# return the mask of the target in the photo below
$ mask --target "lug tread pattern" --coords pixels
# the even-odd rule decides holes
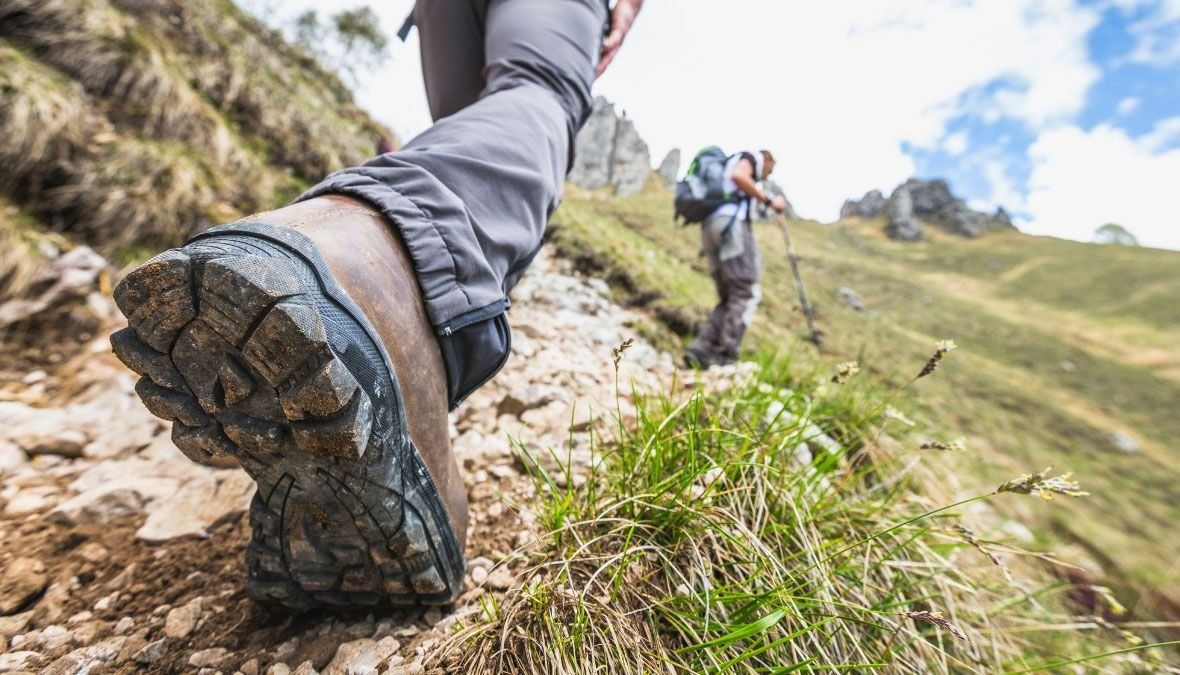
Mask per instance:
[[[384,363],[350,368],[328,337],[339,332],[340,315],[327,316],[317,269],[279,244],[261,238],[228,234],[195,241],[157,256],[128,275],[115,290],[116,301],[130,325],[111,337],[114,353],[141,377],[135,389],[152,415],[173,421],[174,444],[193,462],[215,466],[232,457],[259,485],[249,510],[253,535],[246,551],[248,593],[259,600],[301,611],[321,606],[354,607],[437,605],[451,603],[461,590],[463,562],[436,491],[404,429],[378,429],[375,421],[397,408],[382,400],[374,401],[364,385]],[[362,329],[346,325],[348,336]]]

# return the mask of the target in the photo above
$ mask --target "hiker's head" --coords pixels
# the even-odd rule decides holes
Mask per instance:
[[[769,177],[775,168],[776,161],[773,154],[768,150],[762,148],[761,153],[763,160],[763,166],[762,175],[758,178],[765,179]]]

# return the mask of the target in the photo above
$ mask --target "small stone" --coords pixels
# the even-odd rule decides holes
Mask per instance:
[[[424,666],[418,663],[409,664],[396,666],[387,671],[385,675],[423,675],[425,672]]]
[[[42,495],[34,493],[22,492],[13,497],[5,506],[5,514],[9,516],[21,516],[42,511],[52,506],[53,502]]]
[[[10,638],[20,633],[26,629],[31,619],[32,611],[27,611],[22,613],[9,616],[0,616],[0,637]]]
[[[292,673],[292,675],[319,675],[312,662],[309,660],[301,663]]]
[[[18,651],[0,654],[0,672],[21,671],[31,671],[41,662],[42,656],[39,652],[27,651]]]
[[[129,616],[123,616],[116,624],[113,629],[114,634],[119,635],[127,634],[135,625],[134,619]]]
[[[158,639],[148,644],[133,654],[132,659],[138,663],[147,664],[153,664],[163,657],[167,652],[167,645],[165,639]]]
[[[105,561],[109,555],[109,551],[103,546],[96,542],[87,542],[76,549],[78,555],[88,562],[95,563],[99,563]]]
[[[252,658],[240,665],[238,671],[243,675],[258,675],[260,668],[260,664],[258,658]]]
[[[195,667],[211,667],[215,666],[224,660],[228,653],[228,649],[217,647],[219,648],[209,648],[192,653],[189,658],[188,664]]]
[[[839,287],[838,293],[847,305],[856,311],[860,312],[865,310],[865,306],[861,297],[855,290],[847,287]]]
[[[139,492],[133,489],[119,486],[99,486],[80,494],[58,505],[50,514],[50,520],[67,525],[92,524],[107,524],[116,519],[142,514],[144,501]]]
[[[1111,442],[1120,453],[1131,455],[1141,453],[1141,447],[1137,440],[1128,434],[1120,432],[1117,432],[1110,435]]]
[[[410,624],[400,628],[393,633],[396,637],[407,638],[418,635],[421,631],[417,626]]]
[[[474,585],[483,585],[487,580],[489,576],[489,573],[487,569],[482,567],[475,567],[471,573],[471,580]]]
[[[0,615],[8,615],[16,613],[32,602],[45,591],[49,581],[43,562],[30,558],[17,557],[13,559],[6,567],[0,578]]]
[[[183,638],[189,635],[197,625],[202,613],[201,598],[196,598],[182,606],[171,609],[168,613],[165,622],[164,634],[170,638]]]
[[[506,590],[511,587],[514,577],[511,571],[505,566],[500,566],[490,573],[487,579],[487,586],[496,590]]]
[[[432,607],[423,614],[423,619],[428,625],[433,626],[439,623],[443,617],[443,611],[436,607]]]
[[[376,675],[379,665],[397,651],[400,647],[400,642],[394,637],[385,637],[378,641],[366,638],[346,643],[340,645],[334,657],[324,670],[324,675]]]
[[[87,610],[83,611],[73,615],[67,619],[67,623],[74,624],[89,621],[93,618],[93,613]]]
[[[279,662],[271,665],[266,671],[266,675],[290,675],[291,671],[290,667],[286,663]]]

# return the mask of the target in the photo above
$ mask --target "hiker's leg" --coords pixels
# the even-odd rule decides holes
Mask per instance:
[[[592,105],[591,88],[607,9],[603,0],[496,0],[488,4],[484,32],[486,84],[477,102],[444,118],[396,152],[377,157],[364,165],[333,173],[305,195],[346,194],[372,203],[395,224],[411,254],[431,322],[436,326],[447,365],[452,405],[492,375],[507,356],[506,294],[537,252],[547,220],[559,202],[576,132],[589,114]]]
[[[736,225],[732,237],[733,241],[741,243],[731,248],[729,256],[720,261],[719,273],[728,290],[718,342],[724,363],[736,361],[740,353],[740,346],[761,297],[760,286],[758,282],[760,273],[760,259],[750,226],[744,223]]]
[[[720,244],[730,221],[727,216],[708,220],[701,225],[701,251],[706,258],[718,297],[718,301],[693,342],[687,349],[687,355],[700,366],[706,366],[715,361],[720,353],[719,339],[722,331],[722,325],[727,299],[728,287],[720,275]]]
[[[419,35],[421,61],[425,88],[432,119],[437,120],[455,113],[475,102],[484,88],[483,70],[485,65],[484,30],[487,8],[487,0],[434,0],[415,3],[414,19]]]

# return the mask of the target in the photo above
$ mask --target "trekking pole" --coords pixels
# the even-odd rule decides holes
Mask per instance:
[[[815,328],[813,310],[806,292],[800,270],[797,257],[789,233],[785,217],[782,213],[775,211],[778,225],[786,244],[789,259],[805,316],[810,334],[808,339],[819,348],[822,334]]]

